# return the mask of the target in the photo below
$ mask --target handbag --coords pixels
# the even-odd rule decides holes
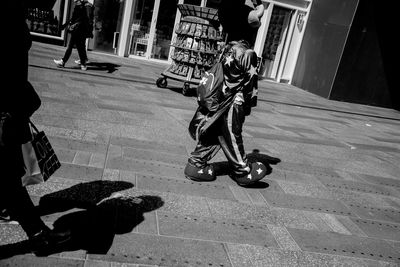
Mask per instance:
[[[47,181],[50,177],[57,170],[61,167],[61,165],[47,137],[43,131],[39,131],[35,125],[29,120],[30,127],[31,125],[33,139],[30,141],[22,145],[22,150],[23,158],[25,166],[26,173],[22,178],[22,185],[24,186],[41,183]]]

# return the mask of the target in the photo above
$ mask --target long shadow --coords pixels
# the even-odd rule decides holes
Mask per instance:
[[[116,71],[121,65],[116,64],[107,62],[90,62],[86,64],[88,70],[103,71],[107,71],[107,73],[112,73]],[[77,66],[70,67],[70,69],[80,69],[80,66],[76,65]]]
[[[112,73],[117,70],[118,67],[121,67],[121,65],[113,64],[115,63],[101,62],[89,62],[91,63],[87,63],[87,68],[90,70],[97,70],[101,71],[106,70],[108,74],[109,73]]]
[[[251,162],[260,162],[262,163],[266,166],[267,170],[266,176],[272,173],[273,169],[270,165],[275,165],[282,161],[281,160],[281,159],[264,154],[260,153],[259,150],[255,149],[252,152],[247,154],[248,161]],[[212,163],[216,175],[218,176],[229,175],[230,171],[230,167],[228,162],[226,161],[222,161],[224,162],[216,162]],[[245,187],[249,188],[268,188],[269,184],[262,180],[261,181],[255,182],[255,183]]]
[[[62,232],[67,231],[71,232],[71,239],[67,242],[61,245],[55,246],[37,256],[45,256],[66,251],[85,250],[89,253],[102,254],[106,254],[110,248],[114,240],[114,236],[131,232],[139,224],[144,221],[144,213],[158,209],[164,204],[163,200],[157,196],[144,195],[135,197],[126,196],[117,192],[133,186],[132,184],[125,182],[97,181],[95,182],[85,183],[79,184],[70,188],[46,195],[40,199],[39,208],[43,214],[48,214],[54,212],[64,211],[71,208],[82,208],[86,209],[69,213],[58,218],[53,224],[54,230]],[[30,253],[31,248],[27,240],[17,243],[0,246],[0,259],[5,259],[17,255]]]

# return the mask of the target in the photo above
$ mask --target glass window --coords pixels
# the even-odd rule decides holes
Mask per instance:
[[[184,4],[188,4],[200,6],[201,4],[201,0],[184,0]]]
[[[57,0],[54,5],[52,9],[28,8],[28,14],[27,23],[29,28],[31,32],[43,34],[53,36],[61,37],[61,26],[63,23],[63,16],[64,12],[65,0]]]

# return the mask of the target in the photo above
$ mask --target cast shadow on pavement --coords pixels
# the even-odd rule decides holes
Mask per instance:
[[[144,195],[135,197],[127,196],[117,192],[133,187],[131,183],[119,181],[96,181],[92,182],[79,184],[67,189],[48,194],[42,197],[39,204],[39,208],[42,215],[65,211],[74,208],[84,209],[83,210],[73,211],[58,218],[53,224],[54,229],[61,232],[66,231],[71,231],[71,239],[61,245],[56,246],[39,256],[45,256],[66,251],[85,250],[89,253],[100,254],[106,254],[112,245],[115,234],[119,235],[132,232],[135,227],[144,221],[144,213],[153,211],[163,206],[164,202],[159,196]],[[17,255],[30,253],[30,247],[28,241],[24,241],[8,245],[0,246],[0,259],[5,259]]]
[[[116,64],[112,63],[104,62],[90,62],[86,64],[88,70],[101,71],[107,71],[107,73],[112,73],[116,71],[121,65]],[[80,66],[75,66],[71,68],[74,69],[80,69]]]
[[[268,154],[262,154],[258,149],[254,149],[252,152],[247,154],[248,161],[252,162],[256,162],[257,161],[262,163],[266,166],[267,170],[267,175],[271,174],[273,169],[272,169],[271,165],[275,165],[282,161],[281,160],[281,159],[267,155]],[[212,163],[214,168],[214,170],[217,176],[228,175],[229,173],[229,165],[227,161],[223,161],[225,162],[218,162]],[[250,188],[268,188],[269,184],[262,180],[250,185],[245,187]]]

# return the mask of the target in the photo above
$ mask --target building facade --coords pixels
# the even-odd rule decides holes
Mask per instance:
[[[376,31],[369,15],[373,17],[369,1],[346,0],[263,0],[265,10],[258,33],[254,49],[261,59],[262,65],[259,76],[264,79],[291,84],[326,98],[389,107],[394,107],[385,72],[383,68],[383,61],[377,42]],[[95,7],[95,22],[94,38],[88,42],[88,49],[120,56],[171,63],[171,56],[174,48],[169,45],[176,36],[175,30],[182,16],[177,8],[177,4],[189,4],[216,8],[220,0],[92,0]],[[59,26],[66,22],[71,12],[72,0],[57,0],[55,7],[49,14],[42,14],[38,11],[32,11],[30,23],[32,32],[37,38],[45,38],[59,44],[65,44],[67,35]],[[366,86],[361,82],[364,75],[372,74],[376,78]],[[373,67],[366,69],[362,67],[363,63],[368,58],[377,62]],[[363,39],[359,32],[368,29],[369,39]],[[368,52],[373,52],[371,57],[362,53]],[[362,41],[365,47],[359,47]],[[354,49],[359,52],[354,56]]]

